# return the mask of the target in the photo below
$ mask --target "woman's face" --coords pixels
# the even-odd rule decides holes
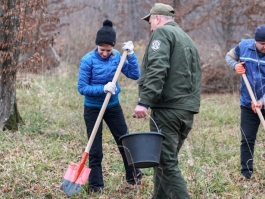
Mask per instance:
[[[101,57],[105,59],[105,58],[109,57],[112,52],[113,48],[114,47],[108,44],[100,44],[102,45],[98,45],[98,52]]]

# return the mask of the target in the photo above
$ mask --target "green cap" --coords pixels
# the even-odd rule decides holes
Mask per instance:
[[[174,9],[169,5],[168,5],[161,3],[155,3],[150,11],[150,13],[146,16],[141,19],[148,21],[146,22],[149,22],[149,19],[151,15],[162,15],[176,17]]]

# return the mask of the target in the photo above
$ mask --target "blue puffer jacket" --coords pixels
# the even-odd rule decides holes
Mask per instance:
[[[79,71],[78,84],[78,90],[80,94],[85,96],[84,101],[84,105],[88,107],[101,108],[107,93],[104,92],[104,85],[112,81],[121,58],[120,52],[114,49],[112,54],[108,58],[104,59],[100,56],[96,48],[92,51],[88,53],[81,59]],[[136,55],[132,54],[133,55],[128,56],[122,68],[121,72],[127,77],[134,80],[138,79],[140,75],[138,61]],[[117,81],[116,85],[117,89],[114,95],[112,95],[108,104],[107,108],[117,105],[119,102],[118,94],[120,93],[121,89]]]
[[[243,39],[239,44],[239,57],[240,61],[245,62],[246,74],[247,77],[252,88],[254,94],[257,100],[261,100],[264,105],[265,95],[265,56],[259,56],[259,54],[255,46],[255,40],[253,39]],[[240,101],[241,105],[246,107],[251,108],[251,99],[244,81],[242,78],[241,87],[241,92]]]

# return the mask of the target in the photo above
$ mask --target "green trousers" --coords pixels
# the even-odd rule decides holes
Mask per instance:
[[[154,174],[153,178],[154,182],[154,186],[153,199],[189,199],[190,197],[188,192],[186,183],[180,170],[178,166],[178,156],[180,149],[188,135],[192,127],[194,115],[194,113],[187,111],[183,110],[167,109],[154,109],[151,111],[150,130],[153,132],[157,132],[157,126],[165,136],[165,140],[163,141],[160,158],[160,162],[158,166],[154,167]],[[152,118],[154,121],[153,123]]]

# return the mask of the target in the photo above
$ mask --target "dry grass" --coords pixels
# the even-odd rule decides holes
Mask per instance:
[[[21,89],[17,91],[18,106],[25,123],[18,132],[5,131],[0,133],[0,198],[67,198],[60,188],[64,174],[70,162],[79,162],[87,142],[83,116],[83,98],[76,92],[76,79],[77,67],[64,69],[61,68],[51,76],[32,76],[33,79],[29,78],[31,89],[27,90]],[[239,126],[239,113],[238,94],[209,95],[202,95],[201,111],[195,118],[194,128],[180,154],[180,166],[186,179],[192,198],[204,199],[239,198],[244,199],[255,198],[260,199],[265,198],[265,168],[264,164],[265,158],[264,147],[265,139],[264,132],[261,128],[257,139],[255,154],[255,172],[250,181],[245,181],[240,177],[239,152],[240,139]],[[124,179],[124,169],[114,141],[105,125],[104,132],[104,157],[103,162],[105,189],[102,195],[96,196],[82,192],[74,198],[126,199],[150,199],[152,192],[152,169],[143,169],[144,177],[141,186],[129,186]],[[130,132],[148,131],[148,119],[142,120],[133,119],[131,115],[137,100],[137,88],[135,83],[120,76],[120,82],[123,88],[120,98]]]

